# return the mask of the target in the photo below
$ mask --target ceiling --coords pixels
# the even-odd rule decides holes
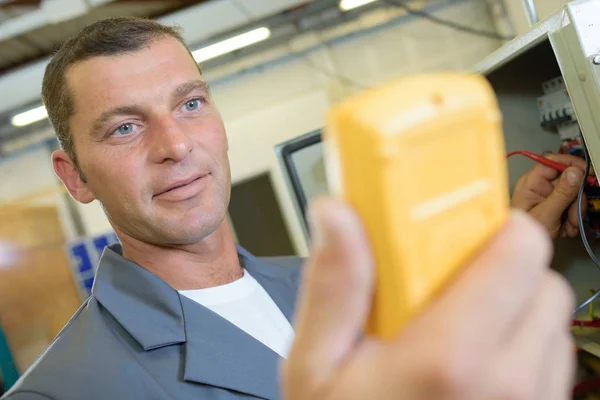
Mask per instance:
[[[98,20],[109,17],[118,16],[159,17],[172,12],[206,0],[169,0],[135,1],[129,0],[97,1],[71,0],[67,1],[21,0],[0,1],[0,75],[30,62],[47,57],[64,41],[87,25]]]
[[[124,0],[0,0],[0,122],[5,122],[8,113],[16,112],[40,101],[40,89],[44,71],[51,55],[60,44],[92,22],[111,16],[128,16],[151,17],[162,23],[180,26],[183,30],[183,37],[191,47],[203,45],[219,38],[277,18],[286,19],[290,14],[302,13],[308,8],[338,0]],[[0,123],[0,137],[5,135],[7,129]]]
[[[173,19],[195,19],[195,30],[200,34],[193,35],[186,26],[186,36],[192,36],[195,41],[206,39],[222,30],[232,29],[236,25],[241,25],[308,3],[310,0],[126,0],[0,0],[0,77],[27,64],[47,58],[63,42],[89,24],[108,17],[121,16],[130,16]],[[206,9],[211,9],[211,19],[200,20],[192,13],[186,18],[185,11],[195,6],[200,6]]]
[[[337,18],[339,23],[347,18],[356,18],[360,13],[339,13],[338,0],[0,0],[0,158],[9,151],[9,142],[19,148],[45,139],[53,134],[47,119],[22,127],[13,126],[10,121],[14,114],[40,106],[40,89],[45,68],[53,52],[66,40],[94,21],[113,16],[127,16],[150,17],[162,23],[181,27],[184,38],[191,48],[199,48],[258,26],[269,26],[272,32],[270,40],[203,63],[203,67],[213,67],[229,61],[236,57],[263,50],[280,40],[303,31],[331,25]]]
[[[52,53],[60,44],[92,22],[111,16],[130,16],[151,17],[166,25],[176,25],[182,28],[184,38],[192,49],[202,47],[231,36],[259,26],[268,26],[272,33],[269,39],[244,49],[201,63],[207,70],[249,55],[266,50],[278,43],[286,43],[291,38],[301,33],[330,28],[358,18],[372,8],[385,7],[385,2],[378,2],[347,12],[340,12],[338,0],[0,0],[0,157],[55,136],[47,119],[22,127],[14,126],[11,122],[12,115],[41,106],[40,91],[44,71]],[[459,0],[414,0],[419,8],[440,1],[463,1]]]

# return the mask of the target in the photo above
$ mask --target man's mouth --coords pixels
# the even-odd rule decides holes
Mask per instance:
[[[172,183],[168,186],[153,196],[153,197],[157,197],[168,193],[173,192],[186,187],[192,185],[198,181],[208,176],[210,174],[203,174],[199,175],[196,175],[186,178],[178,180]]]

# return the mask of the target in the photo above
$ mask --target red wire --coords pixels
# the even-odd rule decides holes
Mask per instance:
[[[600,328],[600,320],[573,320],[572,322],[572,326],[583,327],[585,327]]]
[[[573,396],[581,396],[589,393],[594,392],[600,389],[600,377],[593,377],[576,385],[573,391]]]
[[[600,388],[600,377],[593,377],[578,383],[573,389],[572,395],[576,397],[584,395],[590,393],[597,392]],[[600,320],[587,321],[577,320],[572,320],[572,326],[574,326],[600,328]]]
[[[553,161],[545,157],[528,151],[518,150],[519,151],[514,151],[507,154],[506,159],[514,155],[522,155],[535,161],[539,163],[554,169],[563,173],[568,167],[563,164]],[[588,176],[587,183],[592,186],[599,186],[597,177],[593,176]]]

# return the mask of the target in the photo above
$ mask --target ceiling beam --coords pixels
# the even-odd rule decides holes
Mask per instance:
[[[42,0],[0,0],[0,8],[25,7],[40,7]]]
[[[184,30],[184,36],[187,42],[193,46],[204,45],[206,41],[227,33],[233,33],[237,29],[242,29],[255,21],[240,12],[230,0],[204,0],[200,2],[195,0],[197,4],[174,13],[158,18],[161,23],[180,25]],[[39,59],[17,69],[13,69],[0,76],[0,93],[9,93],[9,96],[0,96],[0,115],[38,101],[40,97],[40,88],[45,67],[49,60],[49,54],[43,58]],[[278,11],[273,9],[279,7],[279,12],[285,10],[284,5],[295,8],[307,3],[311,3],[311,0],[268,0],[276,4],[261,8],[262,12],[260,14],[258,4],[265,4],[263,0],[243,0],[254,13],[257,20],[272,17],[272,13]],[[12,20],[10,20],[0,26],[0,34],[4,25]],[[102,7],[109,7],[114,4],[108,4]],[[66,0],[50,0],[53,1],[68,1]],[[192,0],[179,0],[183,2]],[[318,4],[323,2],[313,2]],[[257,7],[252,7],[253,3]]]

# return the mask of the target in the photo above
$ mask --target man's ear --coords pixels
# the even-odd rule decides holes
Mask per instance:
[[[68,154],[65,151],[57,150],[52,153],[52,159],[53,169],[73,198],[82,203],[86,204],[91,202],[96,199],[85,182],[81,178],[79,171],[75,166]]]

